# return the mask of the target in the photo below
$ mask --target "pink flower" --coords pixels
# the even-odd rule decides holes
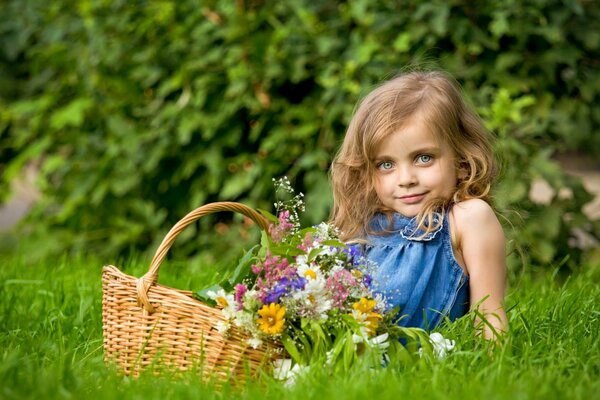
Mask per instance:
[[[329,293],[331,293],[334,306],[340,308],[344,308],[344,304],[350,293],[352,288],[357,285],[356,279],[351,272],[345,269],[340,269],[332,274],[326,281],[326,287]]]
[[[312,234],[311,232],[307,232],[304,238],[302,243],[297,246],[300,250],[307,251],[314,246],[314,244],[319,242],[320,241],[316,240],[313,241]]]
[[[242,284],[237,284],[235,287],[235,291],[234,298],[238,306],[238,310],[242,310],[243,308],[243,297],[245,293],[246,293],[248,289],[246,285]]]
[[[289,232],[293,229],[295,225],[290,221],[290,214],[288,210],[283,210],[285,211],[280,212],[278,218],[279,222],[276,226],[270,225],[269,232],[273,240],[277,242],[281,242]]]

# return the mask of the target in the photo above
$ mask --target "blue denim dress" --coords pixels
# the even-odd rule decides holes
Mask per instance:
[[[363,255],[369,260],[375,262],[373,276],[374,292],[383,294],[390,308],[400,306],[400,314],[399,326],[418,327],[428,330],[434,330],[446,317],[453,320],[467,313],[469,306],[469,279],[454,257],[451,241],[447,211],[440,228],[422,237],[424,232],[417,228],[416,218],[409,218],[399,214],[394,214],[391,229],[387,229],[389,220],[385,214],[377,214],[370,224],[372,232],[392,231],[385,235],[371,234],[367,236],[367,244],[362,246]],[[437,223],[442,216],[436,214],[433,221]]]

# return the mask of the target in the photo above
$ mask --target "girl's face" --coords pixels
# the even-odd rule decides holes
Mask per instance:
[[[399,130],[390,135],[382,141],[376,150],[374,159],[376,168],[375,175],[375,189],[379,199],[386,206],[405,216],[410,217],[416,216],[428,201],[435,198],[449,199],[453,194],[457,184],[457,177],[455,165],[455,154],[449,146],[436,138],[433,132],[423,123],[422,118],[414,118]]]

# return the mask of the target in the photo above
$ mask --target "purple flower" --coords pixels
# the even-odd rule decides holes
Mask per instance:
[[[270,293],[265,297],[264,304],[276,303],[279,301],[280,297],[293,290],[300,290],[304,288],[306,284],[306,280],[301,277],[294,279],[290,280],[289,278],[285,277],[278,282]]]
[[[359,259],[361,255],[360,252],[359,246],[354,244],[355,245],[351,244],[346,248],[342,250],[347,254],[349,260],[352,264],[356,266],[360,264]]]
[[[370,274],[366,273],[364,273],[363,276],[363,282],[366,287],[371,288],[372,281],[372,277]]]

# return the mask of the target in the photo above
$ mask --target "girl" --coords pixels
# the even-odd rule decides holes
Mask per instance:
[[[332,165],[331,176],[334,198],[333,223],[342,230],[344,240],[361,243],[362,254],[377,264],[374,279],[377,290],[383,294],[391,307],[400,306],[400,325],[434,329],[447,317],[452,320],[465,314],[470,307],[478,309],[484,321],[475,320],[487,339],[507,330],[507,320],[503,305],[506,275],[505,258],[505,241],[502,228],[490,204],[490,188],[496,173],[496,166],[491,148],[489,135],[478,116],[464,101],[457,83],[443,72],[408,72],[383,84],[363,99],[353,116],[341,148]]]

